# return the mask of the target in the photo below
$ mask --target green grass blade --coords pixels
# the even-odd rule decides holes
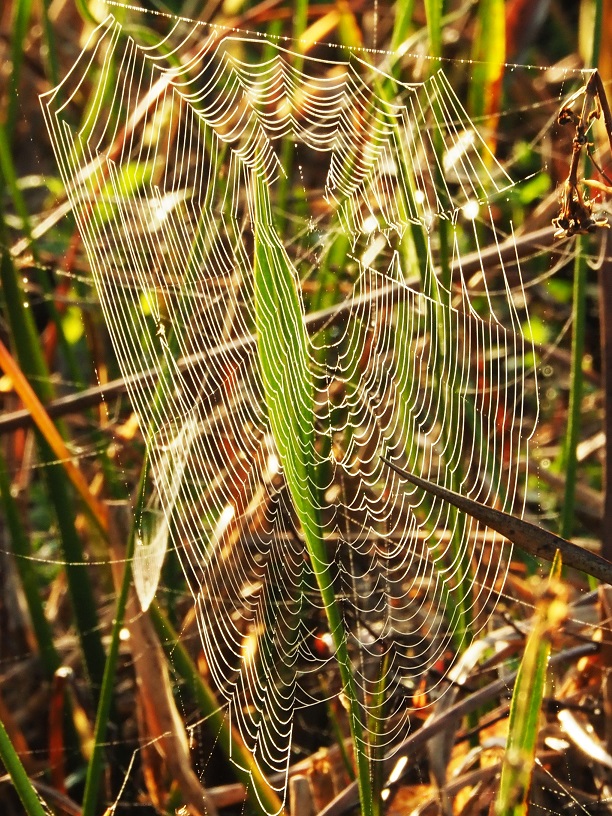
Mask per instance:
[[[403,0],[396,5],[395,20],[391,40],[390,51],[395,52],[403,44],[407,37],[412,25],[412,18],[414,11],[414,0]]]
[[[384,744],[387,700],[388,696],[388,686],[391,667],[391,654],[388,650],[381,658],[380,662],[379,675],[370,705],[370,720],[372,771],[373,803],[373,816],[383,816],[383,803],[382,794],[384,782],[384,757],[385,751]]]
[[[277,204],[279,211],[279,230],[283,233],[286,223],[286,212],[288,207],[290,195],[294,188],[291,183],[294,160],[294,136],[288,136],[283,139],[279,160],[282,170],[282,174],[278,181]],[[300,39],[306,30],[308,18],[308,0],[296,0],[293,5],[293,37],[296,42],[296,49],[297,53],[293,58],[294,68],[298,71],[302,70],[304,61],[303,56],[299,53],[302,49]]]
[[[443,0],[425,0],[425,9],[430,46],[429,55],[435,58],[440,58],[442,51],[442,22]]]
[[[560,578],[562,563],[559,555],[552,566],[549,580],[538,602],[534,625],[527,642],[517,677],[511,704],[506,752],[503,762],[500,785],[495,812],[499,816],[526,816],[527,812],[529,791],[535,758],[539,728],[539,720],[551,647],[549,633],[560,625],[567,610],[560,587],[555,594],[554,585]]]
[[[12,744],[2,721],[0,719],[0,758],[9,775],[25,809],[27,816],[50,816],[50,810],[42,803],[29,778],[21,761]]]
[[[120,634],[123,624],[132,574],[131,565],[133,557],[137,522],[133,522],[126,545],[124,570],[119,595],[117,599],[107,660],[105,665],[96,717],[93,751],[88,766],[82,808],[82,816],[96,816],[101,776],[104,766],[104,757],[106,734],[113,701],[113,692],[120,645]],[[146,458],[142,470],[140,495],[142,503],[144,493],[142,488],[146,475],[148,462]],[[112,530],[111,512],[109,516],[109,535],[121,533],[119,529]],[[122,512],[123,504],[115,504],[114,513]],[[143,507],[139,507],[134,519],[138,519]]]
[[[565,490],[559,530],[561,536],[568,537],[572,535],[574,522],[578,462],[577,461],[577,449],[581,424],[581,413],[583,386],[582,364],[584,355],[586,328],[586,313],[587,263],[585,255],[581,248],[584,244],[584,239],[578,235],[574,268],[574,281],[572,315],[573,328],[570,367],[570,384],[567,428],[562,453],[561,468],[565,475]]]
[[[12,68],[10,72],[8,108],[6,121],[8,133],[13,134],[16,122],[19,104],[19,86],[23,62],[26,51],[25,46],[25,41],[29,31],[32,0],[20,0],[13,4],[12,32],[10,48]]]
[[[2,181],[11,197],[15,211],[22,221],[22,229],[27,239],[35,263],[40,263],[38,248],[32,237],[31,221],[27,206],[19,185],[12,157],[9,133],[6,126],[0,122],[0,173]],[[50,318],[54,322],[59,343],[63,352],[72,378],[75,383],[81,383],[81,378],[76,361],[73,349],[67,341],[65,335],[61,317],[58,312],[53,295],[51,285],[43,274],[41,281],[44,293],[47,297],[46,304]]]
[[[5,124],[0,121],[0,170],[4,178],[7,187],[13,201],[13,205],[18,216],[21,218],[23,231],[28,239],[31,241],[31,226],[29,214],[22,194],[19,188],[11,154],[9,133]],[[36,247],[33,246],[33,253],[36,260]]]
[[[50,0],[42,0],[42,20],[43,34],[45,42],[45,56],[47,75],[52,86],[55,87],[59,84],[59,70],[54,33],[49,15]]]
[[[490,117],[497,113],[501,92],[501,84],[505,62],[506,41],[505,18],[505,0],[479,0],[476,32],[472,50],[473,68],[469,92],[470,112],[473,117]]]
[[[265,397],[271,428],[290,492],[303,532],[307,549],[326,613],[345,694],[350,706],[350,723],[356,753],[361,804],[364,816],[372,813],[372,789],[362,710],[359,702],[347,647],[347,634],[335,595],[332,567],[323,538],[318,511],[320,503],[317,493],[316,453],[314,445],[314,403],[312,383],[308,363],[307,339],[296,286],[289,260],[275,230],[265,183],[260,176],[253,174],[254,241],[255,245],[254,291],[259,357]]]
[[[567,537],[573,532],[577,476],[577,448],[581,423],[583,380],[582,366],[584,354],[586,330],[586,295],[588,270],[585,249],[585,238],[579,235],[576,239],[576,251],[574,269],[574,283],[572,316],[573,328],[570,369],[570,386],[567,429],[559,468],[565,473],[565,494],[561,512],[560,535]],[[597,67],[601,43],[603,11],[603,0],[595,0],[594,7],[595,14],[593,25],[592,48],[590,63],[592,67]],[[586,157],[584,175],[588,176],[591,162]]]

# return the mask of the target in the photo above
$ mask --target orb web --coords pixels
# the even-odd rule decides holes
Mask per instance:
[[[526,322],[518,262],[507,276],[500,243],[512,240],[511,224],[502,231],[496,222],[495,203],[512,182],[470,120],[441,69],[419,83],[402,83],[372,65],[366,53],[318,46],[315,57],[298,54],[293,43],[171,19],[157,45],[138,43],[111,14],[95,31],[62,84],[41,98],[48,130],[89,257],[101,306],[124,378],[150,368],[156,376],[128,390],[147,440],[155,495],[137,545],[133,573],[145,609],[154,595],[167,545],[176,548],[193,594],[206,664],[231,721],[263,770],[285,781],[296,713],[341,692],[327,620],[296,504],[296,489],[311,507],[327,557],[361,705],[368,710],[383,665],[389,703],[384,718],[383,748],[390,750],[409,726],[411,692],[443,693],[440,665],[448,665],[486,624],[503,584],[509,556],[507,543],[491,531],[409,486],[380,460],[381,453],[424,477],[507,511],[516,511],[530,434],[524,405],[532,349],[521,328]],[[71,123],[70,107],[93,74],[94,58],[103,64],[91,113],[78,131]],[[477,296],[463,267],[467,252],[481,279]],[[486,286],[494,266],[495,288]]]

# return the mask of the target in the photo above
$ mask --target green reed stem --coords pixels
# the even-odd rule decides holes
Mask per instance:
[[[50,0],[42,0],[42,20],[43,34],[45,42],[45,60],[47,67],[47,75],[53,87],[57,86],[59,82],[59,68],[54,34],[49,15]]]
[[[584,353],[586,325],[586,301],[587,265],[583,251],[585,242],[579,235],[576,239],[576,255],[574,265],[573,310],[573,330],[571,352],[568,421],[563,451],[563,469],[565,476],[565,485],[564,498],[559,528],[561,537],[569,538],[573,532],[577,477],[577,448],[581,424],[581,410],[583,387],[582,365]]]
[[[12,134],[15,128],[19,104],[19,85],[24,57],[26,52],[25,43],[30,23],[32,0],[20,0],[13,4],[12,30],[11,34],[10,53],[12,68],[10,72],[8,81],[9,87],[8,105],[6,117],[6,123],[7,131]]]
[[[443,0],[425,0],[425,10],[430,46],[429,55],[434,58],[440,58],[442,51],[442,20]]]
[[[254,174],[252,180],[255,249],[254,292],[258,342],[258,356],[270,424],[293,503],[302,528],[306,547],[328,621],[344,693],[349,705],[349,719],[357,766],[358,785],[363,816],[372,816],[373,804],[369,754],[364,718],[348,650],[348,633],[335,592],[333,568],[322,533],[319,511],[317,459],[313,422],[314,402],[311,375],[308,366],[308,346],[297,289],[291,266],[273,223],[267,189],[262,179]]]
[[[551,634],[559,625],[566,607],[562,599],[554,597],[554,587],[561,575],[562,559],[557,551],[547,584],[538,601],[532,630],[527,640],[523,657],[518,671],[511,703],[506,750],[503,761],[500,784],[495,809],[496,816],[527,816],[529,794],[536,756],[541,710],[551,649]]]
[[[99,687],[104,671],[105,655],[100,635],[97,612],[80,539],[75,526],[75,506],[69,483],[62,465],[56,461],[55,455],[45,440],[38,436],[40,457],[43,462],[48,491],[55,511],[62,544],[66,575],[87,671],[94,687]],[[53,390],[31,313],[24,305],[26,299],[8,249],[8,232],[0,209],[0,245],[3,249],[0,265],[0,278],[13,345],[22,370],[30,378],[32,386],[40,400],[47,403],[53,396]],[[0,189],[3,178],[0,174]]]

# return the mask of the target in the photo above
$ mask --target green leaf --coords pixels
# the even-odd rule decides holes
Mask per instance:
[[[350,707],[350,722],[356,754],[362,813],[367,816],[373,812],[370,765],[367,753],[364,723],[347,647],[347,634],[334,590],[332,568],[323,537],[319,515],[317,456],[315,449],[313,385],[308,362],[308,343],[294,271],[275,227],[265,180],[255,172],[252,177],[252,202],[254,242],[254,293],[259,360],[265,398],[271,428],[288,487],[303,533],[313,571],[318,585],[334,644],[344,692]]]
[[[529,791],[535,758],[539,728],[540,714],[551,648],[549,633],[560,625],[567,611],[563,587],[559,583],[562,564],[561,557],[558,553],[552,565],[549,579],[543,588],[537,605],[534,625],[527,641],[523,658],[518,673],[511,704],[506,752],[503,760],[500,787],[495,811],[498,816],[526,816],[527,812]]]

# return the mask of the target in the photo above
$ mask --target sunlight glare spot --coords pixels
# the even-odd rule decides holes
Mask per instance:
[[[169,192],[160,199],[154,199],[150,200],[152,216],[149,224],[149,228],[152,232],[156,232],[162,225],[168,216],[185,197],[184,190],[177,192]]]
[[[465,204],[462,209],[463,216],[467,219],[472,221],[476,219],[479,213],[480,206],[478,202],[474,199],[470,199]]]
[[[366,268],[371,267],[381,252],[385,249],[387,242],[384,236],[379,234],[370,244],[362,256],[361,261],[362,266]]]
[[[406,765],[408,760],[407,756],[402,756],[398,760],[390,774],[388,780],[388,784],[390,785],[397,781],[400,777]]]
[[[363,230],[366,234],[370,234],[376,230],[379,226],[377,218],[372,214],[364,220],[363,225]]]
[[[221,513],[213,534],[213,540],[218,541],[222,537],[235,515],[235,510],[234,506],[227,504]]]
[[[446,172],[454,168],[475,140],[475,134],[473,130],[464,130],[458,138],[456,142],[443,156],[443,167]]]
[[[278,458],[275,453],[271,453],[268,457],[267,462],[267,468],[268,478],[270,479],[277,475],[280,471],[280,463]]]

